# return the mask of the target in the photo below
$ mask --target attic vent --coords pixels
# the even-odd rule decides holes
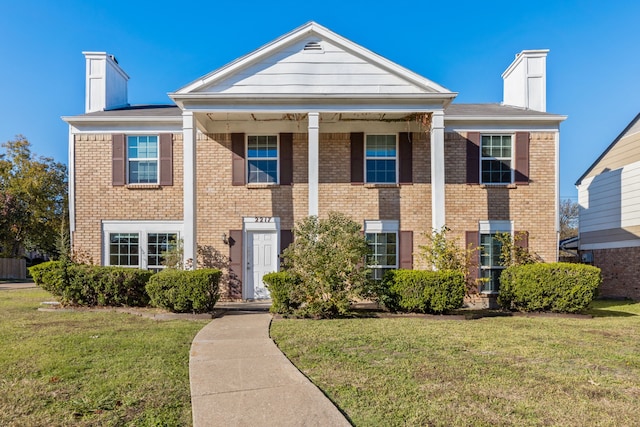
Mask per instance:
[[[322,52],[323,48],[320,42],[318,41],[311,41],[305,44],[303,51],[311,51]]]

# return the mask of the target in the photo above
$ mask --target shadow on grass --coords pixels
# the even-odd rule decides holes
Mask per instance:
[[[631,317],[640,315],[640,303],[629,300],[595,300],[587,311],[587,313],[592,315],[595,317]]]

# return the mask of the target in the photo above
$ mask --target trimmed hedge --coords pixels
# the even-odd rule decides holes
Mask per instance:
[[[440,271],[398,270],[391,270],[384,275],[383,284],[386,289],[386,295],[381,295],[380,300],[390,311],[422,312],[427,313],[441,313],[462,307],[466,288],[464,275],[460,272],[446,270]]]
[[[217,269],[204,269],[189,271],[166,269],[152,276],[147,285],[146,290],[151,299],[151,305],[167,309],[173,312],[189,312],[200,313],[212,311],[219,298],[219,282],[221,275],[221,271]]]
[[[144,287],[153,273],[150,271],[120,267],[100,266],[66,263],[59,261],[51,261],[31,267],[30,272],[36,284],[46,290],[59,297],[63,304],[68,304],[88,306],[148,306],[149,298]]]
[[[541,311],[572,313],[579,312],[587,308],[597,294],[597,289],[601,282],[600,269],[594,266],[568,263],[539,263],[526,265],[512,266],[501,272],[498,302],[504,308],[526,312]]]
[[[263,281],[266,285],[269,291],[272,300],[272,304],[269,312],[281,314],[290,314],[299,308],[301,304],[295,296],[297,288],[301,282],[299,278],[285,271],[266,274],[263,278]]]

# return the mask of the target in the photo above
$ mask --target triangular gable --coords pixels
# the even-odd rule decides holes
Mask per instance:
[[[576,182],[575,185],[581,185],[582,181],[589,176],[596,175],[605,170],[612,170],[617,169],[624,165],[632,163],[640,160],[640,122],[640,114],[638,114],[604,151],[584,173]]]
[[[347,94],[362,95],[397,95],[442,94],[449,99],[456,95],[445,88],[394,63],[336,34],[314,22],[310,22],[249,54],[189,84],[175,92],[173,96],[202,94],[205,98],[217,94],[233,96],[268,94],[287,95],[343,95]]]

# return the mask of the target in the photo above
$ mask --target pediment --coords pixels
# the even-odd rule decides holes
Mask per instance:
[[[194,96],[200,94],[205,98],[220,96],[276,95],[281,96],[290,95],[316,97],[324,95],[382,96],[387,95],[400,96],[405,94],[411,96],[443,94],[450,98],[454,94],[445,88],[396,64],[348,40],[315,23],[311,22],[263,47],[199,79],[175,92],[174,96],[187,95]]]

